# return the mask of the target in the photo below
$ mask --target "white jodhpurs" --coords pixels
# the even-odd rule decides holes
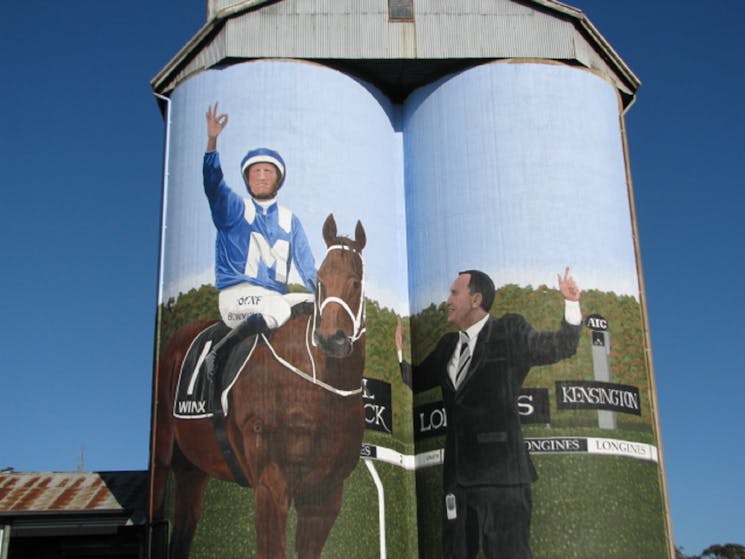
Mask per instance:
[[[304,301],[313,301],[313,295],[308,293],[293,293],[283,294],[255,285],[244,283],[221,290],[219,294],[219,309],[223,322],[232,329],[237,326],[250,316],[256,314],[261,314],[270,329],[274,329],[282,325],[290,318],[292,305]]]

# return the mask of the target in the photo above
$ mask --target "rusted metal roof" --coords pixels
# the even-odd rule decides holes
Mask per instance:
[[[116,471],[110,472],[20,472],[0,473],[0,516],[18,516],[34,514],[67,513],[120,513],[129,515],[132,523],[143,523],[146,515],[148,476],[146,471]]]

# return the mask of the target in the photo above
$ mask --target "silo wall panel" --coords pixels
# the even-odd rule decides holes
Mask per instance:
[[[496,288],[490,320],[519,321],[537,331],[555,331],[567,315],[557,277],[573,276],[580,288],[581,329],[572,355],[534,358],[521,362],[508,404],[488,416],[520,419],[514,433],[496,428],[473,434],[470,451],[490,453],[501,440],[517,441],[535,466],[539,478],[522,483],[533,490],[529,541],[534,557],[666,557],[665,512],[650,373],[647,361],[618,98],[613,85],[595,73],[558,64],[503,62],[483,65],[449,76],[415,91],[402,104],[394,104],[373,86],[318,64],[288,60],[259,60],[201,72],[183,81],[172,93],[165,188],[151,469],[151,521],[170,528],[170,547],[177,549],[184,541],[184,518],[193,518],[204,491],[203,509],[191,541],[192,557],[270,556],[323,548],[323,557],[442,557],[445,498],[456,454],[450,446],[460,419],[445,378],[430,390],[414,394],[410,375],[455,328],[446,300],[460,271],[478,269],[491,276]],[[258,146],[277,150],[284,160],[287,175],[276,200],[293,215],[292,232],[303,229],[313,264],[265,230],[252,230],[227,244],[218,240],[226,219],[208,201],[204,171],[208,109],[217,102],[216,113],[228,118],[216,144],[225,188],[247,208],[235,220],[253,223],[256,217],[240,168],[245,154]],[[220,310],[227,249],[248,254],[237,273],[247,283],[286,276],[287,289],[309,299],[282,327],[239,346],[244,351],[233,358],[241,373],[227,378],[216,409],[201,363],[226,332]],[[500,350],[490,349],[487,362],[511,362],[528,351],[506,333]],[[347,340],[349,356],[317,343],[331,321]],[[306,528],[312,510],[333,521],[326,531]],[[327,219],[331,213],[342,241],[331,239]],[[215,337],[196,337],[212,323]],[[472,373],[482,364],[476,349]]]
[[[335,519],[327,541],[323,529],[314,526],[310,540],[318,534],[327,557],[377,557],[381,552],[378,494],[375,481],[360,455],[381,454],[390,458],[375,461],[376,473],[385,485],[387,537],[384,547],[391,556],[417,556],[414,473],[398,464],[402,457],[412,457],[411,397],[393,414],[391,401],[403,393],[392,336],[396,315],[405,316],[408,308],[402,138],[399,128],[400,110],[375,89],[337,71],[309,62],[259,60],[202,72],[181,83],[171,95],[167,180],[164,202],[155,405],[153,431],[151,516],[155,525],[170,527],[170,547],[177,550],[184,540],[181,519],[200,509],[197,496],[204,490],[204,507],[191,544],[191,557],[249,557],[295,549],[294,533],[303,531],[302,509]],[[277,279],[286,271],[290,291],[309,295],[310,305],[241,355],[241,374],[225,388],[227,444],[218,442],[219,428],[208,390],[201,391],[207,375],[198,360],[208,341],[194,339],[212,323],[221,324],[218,266],[223,252],[247,247],[248,256],[239,271],[246,283]],[[289,237],[290,266],[281,243],[287,235],[258,227],[221,245],[215,238],[228,219],[208,203],[203,172],[207,139],[206,112],[218,102],[217,113],[227,115],[227,124],[216,142],[225,186],[239,198],[250,198],[240,170],[243,157],[253,148],[268,147],[279,153],[285,162],[286,176],[276,200],[294,216]],[[351,358],[319,350],[314,333],[331,313],[351,345]],[[322,231],[332,213],[338,234],[352,240],[327,242]],[[301,226],[315,263],[310,274],[297,238]],[[250,487],[243,487],[225,457],[225,446],[237,456],[235,463]],[[327,254],[353,266],[319,270]],[[276,520],[291,503],[287,532]],[[306,554],[318,544],[301,539],[297,548]],[[315,313],[309,279],[318,285]],[[199,348],[193,360],[183,359],[190,347]],[[258,222],[245,211],[236,221]],[[266,510],[260,502],[279,500]],[[248,264],[255,248],[255,268]]]
[[[475,269],[490,275],[497,288],[492,310],[494,341],[473,354],[472,370],[494,377],[479,384],[484,397],[469,395],[478,377],[467,377],[454,393],[449,379],[441,380],[443,404],[434,390],[415,397],[415,431],[420,455],[447,446],[444,470],[424,469],[418,474],[420,556],[440,554],[442,494],[434,488],[484,483],[498,484],[514,478],[499,467],[510,455],[509,445],[520,435],[537,471],[537,481],[531,484],[533,501],[530,540],[534,557],[667,557],[666,515],[653,394],[644,327],[618,95],[611,83],[593,72],[558,64],[499,62],[476,67],[419,89],[406,100],[403,119],[412,363],[428,363],[454,311],[448,292],[460,272]],[[568,269],[581,289],[582,330],[573,356],[560,355],[550,348],[540,355],[509,326],[523,318],[536,332],[559,331],[566,312],[557,279]],[[492,460],[481,479],[468,469],[469,445]],[[454,440],[429,437],[442,409],[449,411],[447,429]],[[494,406],[508,377],[512,406]],[[521,430],[508,420],[512,412],[520,416]],[[536,359],[526,373],[530,354]],[[483,406],[475,412],[466,403]]]

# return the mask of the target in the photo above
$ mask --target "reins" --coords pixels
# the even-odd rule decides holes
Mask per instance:
[[[362,393],[362,387],[352,390],[343,390],[335,387],[317,378],[316,364],[312,353],[311,346],[318,347],[312,334],[316,328],[316,318],[320,316],[325,308],[330,303],[338,303],[351,319],[354,327],[353,335],[349,338],[352,344],[360,339],[365,332],[365,314],[364,281],[361,280],[360,302],[357,313],[353,312],[347,302],[338,297],[332,296],[321,300],[321,285],[319,281],[314,302],[313,317],[309,318],[306,325],[305,344],[307,353],[311,364],[312,374],[307,373],[298,368],[280,356],[265,335],[261,335],[265,343],[279,363],[303,379],[341,397],[348,397]],[[326,255],[333,250],[339,250],[350,251],[359,256],[362,263],[362,255],[353,248],[346,245],[339,244],[328,246]]]
[[[362,393],[362,387],[352,390],[343,390],[330,385],[317,378],[315,360],[312,354],[309,341],[311,329],[310,330],[311,318],[309,318],[306,325],[306,334],[305,338],[306,344],[306,349],[311,363],[312,375],[305,372],[294,366],[279,355],[274,348],[267,337],[263,333],[261,336],[277,361],[291,371],[303,379],[328,391],[339,396],[347,397]]]

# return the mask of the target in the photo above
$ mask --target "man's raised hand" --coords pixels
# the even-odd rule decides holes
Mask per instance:
[[[558,281],[560,290],[565,299],[571,301],[579,301],[581,292],[576,283],[573,277],[569,273],[571,268],[566,267],[564,275],[557,274]]]
[[[208,107],[208,110],[206,114],[207,132],[208,139],[207,146],[207,151],[215,151],[217,148],[217,138],[223,130],[228,125],[228,116],[226,113],[218,114],[218,101],[212,106]]]
[[[397,323],[395,331],[395,343],[397,351],[400,352],[402,351],[403,343],[403,334],[402,330],[403,330],[401,319],[397,316]]]

